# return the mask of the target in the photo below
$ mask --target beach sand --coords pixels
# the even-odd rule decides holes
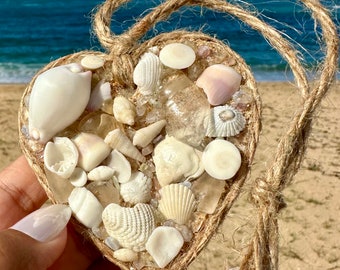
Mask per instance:
[[[279,214],[280,244],[280,255],[279,259],[280,269],[288,270],[309,269],[340,269],[340,160],[340,82],[337,82],[323,101],[322,105],[316,114],[305,158],[302,167],[294,179],[293,183],[282,192],[287,205]],[[264,105],[263,116],[263,128],[250,179],[245,185],[241,195],[207,246],[188,269],[194,270],[209,269],[227,269],[238,265],[253,233],[256,214],[252,204],[248,202],[248,194],[251,189],[252,180],[262,175],[271,161],[280,137],[289,125],[296,108],[301,105],[299,97],[294,85],[287,83],[276,83],[264,82],[258,84]],[[0,170],[21,154],[18,142],[17,113],[20,99],[25,85],[0,85]]]

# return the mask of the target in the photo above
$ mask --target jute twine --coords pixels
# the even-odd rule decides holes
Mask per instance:
[[[253,101],[250,111],[247,115],[247,129],[245,133],[240,139],[243,145],[242,154],[242,165],[233,182],[227,185],[214,214],[207,216],[197,237],[187,244],[185,251],[180,253],[166,269],[185,269],[205,245],[238,196],[245,181],[248,176],[258,140],[261,126],[261,100],[257,89],[256,82],[248,66],[240,56],[220,41],[198,32],[176,31],[159,35],[142,43],[139,42],[146,32],[158,22],[167,19],[171,13],[184,6],[203,6],[213,10],[230,14],[261,33],[264,37],[287,61],[294,75],[297,88],[301,94],[301,106],[295,113],[291,125],[279,143],[272,164],[267,170],[264,176],[258,178],[254,183],[251,194],[257,210],[257,223],[252,240],[242,262],[241,269],[278,269],[278,232],[277,215],[283,204],[281,192],[292,180],[299,167],[307,146],[307,140],[311,127],[313,114],[333,81],[337,63],[338,43],[336,29],[327,11],[322,7],[318,1],[310,0],[301,0],[311,12],[315,20],[322,27],[325,46],[325,60],[320,66],[321,74],[313,89],[311,90],[303,67],[299,60],[298,53],[290,43],[275,29],[258,18],[255,12],[251,12],[239,6],[220,0],[169,0],[159,5],[138,21],[131,28],[121,35],[114,35],[110,29],[111,16],[116,9],[127,2],[127,0],[106,0],[98,9],[94,17],[94,30],[102,46],[106,49],[107,53],[85,51],[61,58],[49,64],[36,75],[26,89],[21,103],[19,115],[19,131],[27,124],[27,108],[25,104],[25,97],[30,93],[33,83],[40,73],[55,66],[77,61],[87,54],[98,54],[107,61],[99,77],[109,80],[114,88],[117,84],[128,89],[134,89],[132,78],[133,69],[141,56],[149,48],[156,45],[161,47],[170,42],[191,42],[197,46],[208,45],[213,51],[236,61],[235,69],[242,74],[244,84],[251,93]],[[33,143],[21,132],[19,136],[22,149],[52,202],[58,202],[54,197],[53,191],[46,178],[42,161],[42,149]],[[83,236],[91,239],[104,255],[123,269],[129,269],[129,265],[116,260],[112,256],[112,251],[100,240],[74,220],[73,222]]]

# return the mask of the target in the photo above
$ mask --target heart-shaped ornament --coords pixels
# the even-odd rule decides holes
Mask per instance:
[[[260,101],[254,78],[242,58],[221,41],[197,32],[175,31],[159,35],[141,44],[135,44],[122,50],[112,46],[110,54],[91,51],[86,51],[66,56],[51,63],[38,72],[26,89],[21,104],[19,113],[20,143],[24,153],[49,197],[53,203],[68,204],[74,213],[72,221],[83,236],[90,239],[103,255],[123,269],[157,268],[172,269],[185,268],[196,256],[210,238],[238,195],[250,169],[256,146],[260,127]]]

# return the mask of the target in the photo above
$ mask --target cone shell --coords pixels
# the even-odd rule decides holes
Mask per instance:
[[[246,121],[244,117],[241,112],[230,106],[226,105],[222,106],[213,107],[209,116],[206,117],[204,124],[206,131],[206,136],[211,137],[229,137],[237,135],[245,128]]]
[[[159,209],[162,214],[168,219],[172,220],[179,224],[186,224],[189,220],[195,208],[196,204],[195,198],[193,192],[187,187],[181,184],[172,184],[162,188],[160,191],[161,196],[161,200],[159,202]]]
[[[130,181],[126,183],[120,185],[120,193],[126,203],[127,202],[132,203],[132,204],[143,203],[150,201],[151,197],[151,193],[152,183],[151,179],[145,175],[141,172],[134,172],[131,177]]]
[[[205,69],[196,82],[197,86],[203,88],[203,89],[207,96],[209,103],[214,106],[224,104],[231,99],[234,93],[239,89],[242,77],[231,67],[220,64],[212,65]]]
[[[141,94],[146,95],[150,95],[154,93],[157,87],[160,78],[161,70],[161,64],[159,58],[154,54],[150,52],[146,52],[141,58],[134,70],[133,75],[133,79],[134,83],[138,86],[138,90]]]
[[[92,75],[90,71],[83,72],[81,66],[77,64],[70,64],[66,65],[60,66],[48,70],[38,76],[32,88],[32,92],[30,96],[29,105],[29,133],[32,138],[44,144],[56,134],[74,122],[84,111],[89,101],[91,90],[91,79]]]
[[[145,147],[150,143],[151,143],[154,138],[158,135],[165,126],[166,124],[166,120],[160,120],[146,127],[137,130],[133,138],[133,144],[141,147]]]
[[[134,159],[138,161],[144,162],[145,158],[139,151],[132,143],[128,137],[119,129],[116,129],[108,133],[104,140],[112,149],[116,149],[117,150],[126,156]]]
[[[132,208],[121,207],[120,205],[112,203],[105,208],[102,215],[103,222],[107,232],[111,237],[115,238],[119,242],[122,247],[130,249],[136,252],[145,250],[145,244],[151,233],[155,227],[154,214],[151,205],[139,203]]]
[[[113,114],[117,121],[124,124],[130,125],[134,125],[135,121],[136,111],[134,104],[129,101],[126,97],[122,96],[118,96],[114,98],[113,107]]]

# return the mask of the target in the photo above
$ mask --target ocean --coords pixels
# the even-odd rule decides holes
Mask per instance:
[[[57,1],[43,0],[1,0],[0,10],[0,83],[27,83],[37,71],[49,62],[63,56],[83,50],[102,50],[91,29],[91,17],[94,8],[103,1],[96,0],[61,0]],[[286,81],[292,80],[292,75],[286,62],[267,42],[263,37],[243,23],[228,15],[214,12],[198,7],[189,7],[171,15],[168,21],[159,23],[149,32],[145,38],[151,37],[159,33],[181,28],[192,30],[201,30],[224,41],[244,58],[253,71],[257,80],[262,81]],[[313,72],[312,67],[319,63],[323,55],[319,40],[320,36],[320,28],[314,24],[313,19],[299,1],[287,0],[254,0],[242,1],[233,0],[229,2],[250,6],[248,8],[258,10],[261,18],[279,30],[286,36],[291,38],[294,46],[300,50],[304,65]],[[113,14],[111,30],[117,34],[122,33],[134,23],[136,19],[161,2],[160,0],[133,0]],[[340,0],[324,0],[323,4],[329,9],[339,29],[340,13]]]

